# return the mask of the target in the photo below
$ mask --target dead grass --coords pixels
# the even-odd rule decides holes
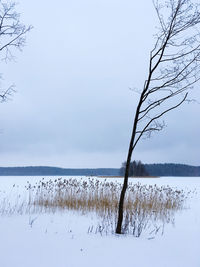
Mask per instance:
[[[35,214],[61,211],[65,212],[68,210],[78,212],[82,214],[92,213],[96,215],[97,219],[96,224],[88,227],[88,233],[114,233],[116,225],[118,213],[118,203],[121,190],[121,183],[114,181],[101,178],[99,179],[88,178],[87,180],[83,179],[64,179],[58,178],[58,179],[46,181],[44,179],[33,185],[28,182],[26,187],[27,193],[23,196],[17,193],[17,188],[13,187],[9,196],[4,195],[4,193],[0,191],[0,215],[6,216],[10,216],[14,214]],[[185,208],[185,203],[190,193],[164,186],[160,187],[156,185],[145,185],[130,183],[129,184],[124,205],[124,217],[123,232],[132,234],[138,238],[143,232],[155,236],[158,232],[163,233],[165,224],[174,223],[175,218],[175,214]]]
[[[97,227],[95,231],[100,232],[114,232],[117,218],[118,204],[121,188],[121,184],[117,182],[108,182],[106,179],[102,181],[94,179],[83,180],[71,179],[60,179],[51,180],[46,182],[43,180],[33,186],[30,183],[27,188],[29,195],[29,204],[32,212],[55,212],[58,210],[71,210],[78,211],[82,213],[94,212],[102,219],[101,224]],[[124,233],[133,233],[134,236],[140,236],[143,230],[153,225],[154,225],[154,234],[166,223],[173,223],[175,213],[183,209],[185,201],[188,195],[183,191],[173,189],[168,186],[159,187],[156,185],[148,185],[134,184],[130,183],[128,187],[124,207],[124,223],[123,228]],[[95,228],[91,228],[87,231],[93,232]]]

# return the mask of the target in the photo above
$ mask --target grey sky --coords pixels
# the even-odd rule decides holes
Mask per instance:
[[[2,131],[0,138],[0,166],[47,165],[67,167],[119,167],[126,157],[135,107],[138,95],[131,91],[129,87],[141,88],[146,77],[149,52],[154,42],[153,35],[156,31],[155,27],[157,22],[151,1],[113,0],[75,0],[71,1],[61,0],[56,1],[20,0],[18,9],[22,14],[22,20],[27,24],[32,24],[35,28],[27,35],[27,45],[22,53],[16,52],[16,62],[1,63],[1,71],[4,77],[3,86],[15,82],[17,91],[12,101],[0,105],[0,124]],[[186,104],[166,116],[166,123],[168,127],[148,140],[142,140],[134,153],[133,157],[147,163],[156,162],[176,162],[200,165],[199,155],[200,145],[199,139],[200,133],[199,118],[200,104]],[[191,93],[200,101],[199,83]]]

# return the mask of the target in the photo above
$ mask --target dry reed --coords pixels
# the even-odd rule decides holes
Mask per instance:
[[[117,182],[108,182],[106,179],[102,181],[89,178],[87,181],[83,179],[64,179],[58,178],[58,179],[46,181],[42,180],[40,182],[33,186],[29,183],[27,187],[29,194],[29,205],[31,208],[31,212],[54,212],[67,209],[82,212],[80,213],[94,212],[102,219],[101,224],[96,228],[96,232],[114,232],[116,224],[119,197],[121,189],[121,184]],[[168,186],[159,187],[156,185],[150,185],[132,184],[130,183],[128,187],[124,207],[124,218],[123,233],[131,233],[135,236],[140,236],[144,229],[150,229],[154,226],[153,232],[157,233],[160,228],[157,223],[159,222],[159,225],[164,225],[165,223],[174,222],[174,216],[175,212],[182,210],[188,193],[187,194],[181,190],[173,189]],[[89,227],[88,232],[93,232],[94,228]]]

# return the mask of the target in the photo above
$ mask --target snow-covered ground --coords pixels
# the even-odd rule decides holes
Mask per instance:
[[[132,182],[138,182],[145,184],[169,185],[181,189],[192,190],[196,189],[196,194],[192,195],[187,204],[188,208],[176,214],[175,219],[175,225],[167,224],[163,235],[157,235],[155,239],[149,239],[147,235],[136,238],[130,235],[124,236],[118,236],[113,234],[103,235],[92,233],[88,234],[88,227],[96,224],[96,218],[91,214],[83,215],[67,211],[53,214],[34,214],[3,216],[0,217],[0,267],[88,267],[92,266],[99,267],[106,266],[149,267],[200,267],[199,241],[200,239],[200,178],[166,177],[161,178],[141,179],[131,179]],[[26,185],[28,180],[33,184],[42,177],[0,177],[0,202],[7,195],[12,203],[17,194],[25,194],[24,186]],[[107,180],[116,180],[114,177]],[[45,180],[50,179],[47,176]]]

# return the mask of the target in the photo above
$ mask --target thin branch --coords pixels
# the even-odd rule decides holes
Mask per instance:
[[[165,114],[172,110],[177,108],[178,107],[186,100],[188,93],[186,93],[184,97],[177,105],[173,106],[168,109],[164,111],[160,114],[151,119],[146,125],[141,132],[139,136],[136,140],[132,148],[132,150],[133,150],[142,136],[143,134],[151,123],[156,120],[163,116]]]

